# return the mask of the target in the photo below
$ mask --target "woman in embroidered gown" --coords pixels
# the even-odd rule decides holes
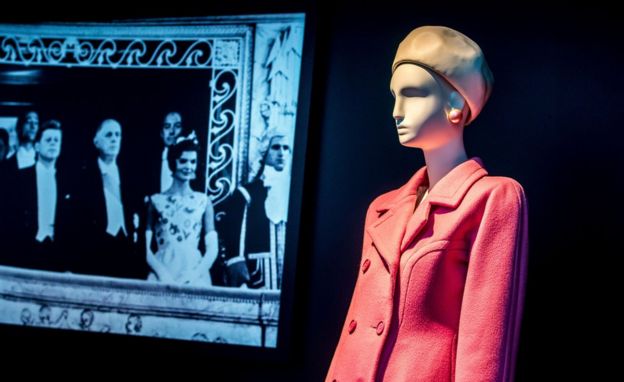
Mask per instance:
[[[207,195],[191,190],[190,182],[195,176],[199,148],[194,138],[183,138],[170,149],[168,155],[169,166],[173,170],[173,184],[168,190],[151,196],[148,207],[148,216],[146,232],[146,259],[151,271],[147,280],[199,286],[208,286],[212,285],[208,270],[216,258],[218,241],[214,225],[214,215],[213,206]],[[199,249],[199,241],[203,231],[206,251],[203,256]],[[152,239],[156,240],[157,250],[154,254],[151,248]]]

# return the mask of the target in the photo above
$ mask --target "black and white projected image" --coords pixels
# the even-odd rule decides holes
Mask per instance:
[[[268,347],[276,347],[284,264],[287,259],[286,242],[304,26],[304,14],[284,14],[185,21],[181,19],[103,24],[0,25],[0,323]]]

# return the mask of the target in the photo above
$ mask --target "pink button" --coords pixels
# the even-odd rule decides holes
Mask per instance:
[[[357,322],[354,320],[352,320],[349,324],[348,330],[349,334],[352,334],[355,330],[357,326]]]
[[[362,272],[365,273],[366,273],[370,266],[370,260],[366,258],[362,265]]]
[[[380,321],[377,326],[376,328],[376,332],[379,336],[380,335],[383,333],[385,327],[383,321]]]

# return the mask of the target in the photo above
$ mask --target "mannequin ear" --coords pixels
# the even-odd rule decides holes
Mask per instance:
[[[449,99],[448,104],[450,109],[447,113],[447,119],[453,124],[458,124],[463,121],[464,117],[464,110],[466,103],[464,98],[456,91],[452,90],[449,95]]]

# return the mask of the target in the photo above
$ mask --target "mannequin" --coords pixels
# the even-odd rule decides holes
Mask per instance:
[[[393,63],[390,90],[395,99],[393,115],[400,144],[423,150],[426,165],[418,170],[404,186],[380,196],[371,203],[366,217],[363,249],[358,278],[342,332],[327,377],[327,381],[513,381],[526,278],[527,244],[527,207],[523,189],[514,179],[489,176],[480,158],[467,156],[463,141],[463,129],[479,115],[491,92],[493,78],[479,46],[463,34],[446,27],[425,26],[413,30],[399,46]]]

